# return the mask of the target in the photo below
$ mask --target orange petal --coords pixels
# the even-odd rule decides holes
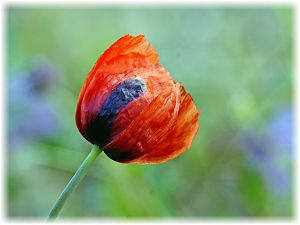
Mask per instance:
[[[153,66],[149,64],[145,61],[145,57],[140,55],[136,53],[132,53],[122,56],[116,57],[118,60],[113,59],[108,62],[102,69],[98,71],[91,81],[84,94],[80,100],[80,104],[77,109],[79,115],[77,123],[80,123],[80,126],[84,127],[89,120],[86,118],[89,118],[98,111],[103,102],[106,98],[117,85],[127,79],[133,77],[139,77],[145,80],[147,84],[147,93],[145,93],[145,98],[146,96],[148,102],[158,95],[160,91],[167,87],[172,79],[169,74],[162,66],[158,65]],[[83,128],[81,133],[85,133]],[[125,67],[128,70],[124,70]]]
[[[147,87],[142,96],[135,100],[130,103],[120,111],[119,115],[116,119],[112,125],[113,136],[122,132],[144,109],[146,107],[162,92],[160,91],[169,88],[172,80],[169,73],[161,66],[156,66],[156,68],[147,68],[147,70],[136,70],[132,72],[135,77],[140,78],[146,81],[146,87]]]
[[[174,124],[176,120],[179,109],[179,98],[180,96],[179,85],[175,85],[171,80],[170,87],[161,92],[132,122],[123,132],[116,137],[107,145],[104,148],[105,153],[111,158],[116,161],[123,162],[130,162],[148,153],[148,149],[164,137]]]
[[[177,119],[173,129],[168,132],[168,134],[158,141],[155,146],[152,146],[152,148],[147,155],[145,155],[131,162],[132,163],[161,163],[167,161],[176,157],[188,149],[189,149],[196,134],[199,128],[198,119],[200,114],[197,110],[194,104],[191,96],[185,90],[183,86],[181,86],[181,100],[180,107]]]
[[[105,51],[99,58],[96,64],[101,64],[105,63],[116,56],[123,55],[130,53],[138,53],[145,56],[152,64],[158,64],[158,54],[152,45],[148,43],[144,36],[145,35],[139,35],[135,37],[128,34],[118,40]]]
[[[145,57],[137,53],[129,53],[131,54],[116,57],[108,62],[105,66],[101,67],[102,69],[98,69],[93,76],[89,76],[85,82],[80,94],[77,106],[76,115],[76,123],[78,128],[80,132],[84,135],[84,128],[87,121],[87,117],[97,111],[104,100],[109,93],[121,82],[128,78],[133,76],[132,71],[138,70],[140,74],[149,67],[150,68],[155,67],[147,62]]]
[[[132,53],[137,53],[143,56],[149,63],[154,64],[158,64],[158,54],[152,45],[149,44],[145,38],[143,34],[135,37],[130,35],[125,35],[108,48],[99,58],[89,73],[80,92],[77,105],[76,114],[76,123],[79,130],[83,135],[83,126],[80,121],[82,121],[80,116],[82,110],[80,106],[87,89],[96,74],[101,72],[99,69],[115,57]],[[127,69],[123,66],[118,67],[116,63],[120,60],[118,58],[111,62],[109,69],[113,63],[115,65],[114,69]],[[140,57],[137,56],[134,62],[143,64],[144,62],[139,61]],[[134,66],[137,64],[131,63],[133,64],[128,64]],[[102,69],[105,70],[105,68]]]

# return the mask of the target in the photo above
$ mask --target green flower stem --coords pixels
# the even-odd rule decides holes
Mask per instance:
[[[99,146],[94,145],[91,151],[80,166],[79,168],[66,186],[65,188],[58,198],[51,210],[48,216],[48,220],[52,220],[56,218],[60,212],[67,199],[72,192],[78,185],[85,176],[96,158],[103,151],[97,147]]]

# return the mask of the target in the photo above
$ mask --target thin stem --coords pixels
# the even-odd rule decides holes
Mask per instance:
[[[64,204],[69,196],[72,192],[78,185],[85,176],[96,158],[103,151],[97,147],[99,146],[94,145],[91,151],[80,166],[79,168],[66,186],[65,188],[56,201],[50,212],[48,216],[48,220],[52,220],[56,218],[60,212]]]

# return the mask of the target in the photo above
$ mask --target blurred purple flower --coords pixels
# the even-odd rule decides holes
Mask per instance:
[[[277,112],[276,115],[272,118],[271,119],[268,128],[268,132],[270,140],[272,143],[276,143],[276,146],[280,149],[291,152],[292,151],[293,129],[293,118],[292,114],[291,107],[286,107]]]
[[[19,144],[23,143],[30,140],[42,138],[51,138],[58,134],[60,127],[58,120],[52,110],[51,104],[45,94],[45,90],[55,84],[56,72],[53,66],[48,63],[39,63],[29,72],[16,74],[9,80],[8,91],[8,113],[9,125],[8,140],[11,147],[14,148]]]
[[[263,133],[264,134],[259,136],[257,131],[242,133],[240,137],[243,145],[247,151],[247,155],[252,163],[261,173],[268,187],[277,194],[285,195],[286,193],[290,193],[292,172],[291,174],[292,154],[292,142],[293,124],[291,107],[285,107],[274,114],[267,123]]]

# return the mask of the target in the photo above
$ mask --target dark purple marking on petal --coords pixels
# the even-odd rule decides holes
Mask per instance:
[[[111,130],[111,126],[114,121],[118,116],[119,112],[131,102],[136,99],[140,97],[146,89],[145,81],[139,78],[131,78],[124,81],[117,86],[108,96],[100,108],[98,114],[91,118],[88,126],[86,130],[87,135],[93,143],[101,147],[105,146],[110,140],[112,131]]]

